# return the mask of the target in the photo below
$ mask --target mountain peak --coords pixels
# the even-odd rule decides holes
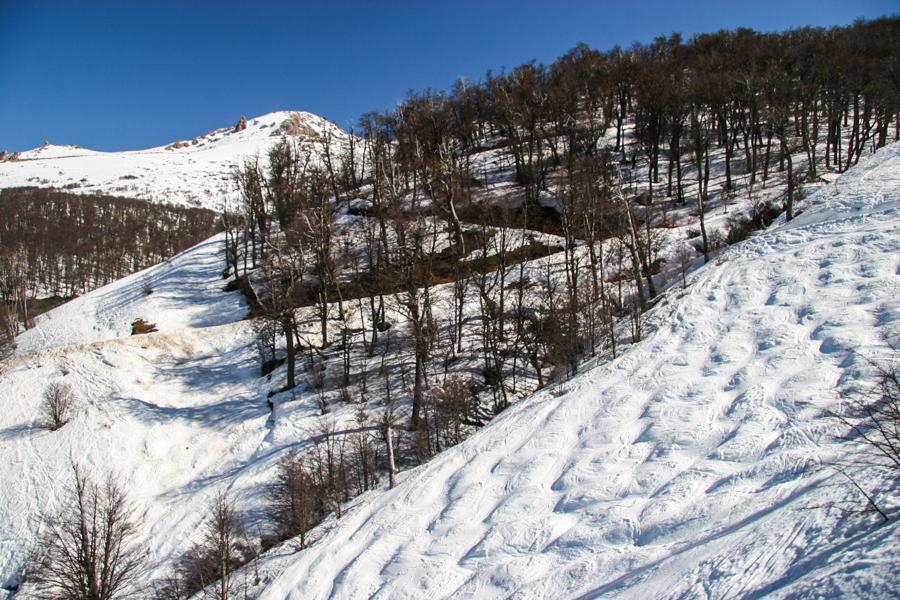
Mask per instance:
[[[234,167],[249,157],[264,155],[283,136],[303,142],[318,141],[327,138],[344,139],[347,134],[332,122],[310,112],[285,110],[249,118],[242,116],[232,125],[218,128],[191,139],[174,141],[164,146],[121,152],[102,152],[71,144],[57,145],[46,142],[40,147],[21,152],[15,161],[0,162],[0,188],[30,186],[63,188],[75,192],[109,194],[190,206],[218,207],[222,197],[233,193],[230,174]]]

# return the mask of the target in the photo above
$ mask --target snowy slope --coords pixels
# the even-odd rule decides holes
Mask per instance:
[[[154,558],[162,561],[184,547],[201,519],[200,509],[215,491],[232,484],[234,477],[216,477],[248,462],[269,433],[265,389],[258,384],[258,363],[249,322],[241,321],[249,310],[239,292],[222,292],[222,239],[218,235],[161,264],[84,295],[39,317],[35,327],[18,337],[18,355],[0,365],[0,563],[0,587],[13,584],[39,529],[41,512],[56,506],[63,488],[58,484],[69,479],[68,462],[73,457],[95,478],[111,473],[127,485],[142,522],[150,525],[141,533]],[[38,407],[44,388],[53,381],[71,385],[77,398],[71,421],[55,433],[40,428]],[[161,333],[130,337],[131,322],[138,317],[156,323]],[[148,282],[154,293],[145,294]]]
[[[138,318],[153,322],[159,331],[172,331],[189,327],[205,327],[238,321],[247,315],[248,309],[240,292],[222,293],[226,282],[221,277],[224,261],[224,234],[220,234],[155,266],[129,276],[70,301],[36,319],[35,326],[19,335],[17,353],[22,354],[58,347],[84,344],[130,336],[132,323]]]
[[[570,382],[562,396],[547,390],[518,403],[478,433],[412,473],[393,491],[363,498],[312,547],[291,559],[289,568],[264,590],[263,598],[615,597],[619,598],[846,597],[895,597],[900,591],[900,574],[896,562],[900,533],[896,523],[875,528],[872,521],[827,506],[836,500],[856,497],[837,475],[814,466],[840,450],[832,442],[833,426],[819,414],[836,399],[837,390],[867,376],[867,360],[900,339],[900,145],[879,151],[810,199],[804,214],[732,249],[696,274],[687,292],[671,291],[652,316],[657,330],[614,362],[593,368]],[[876,473],[858,474],[875,491],[885,484]]]
[[[0,162],[0,188],[24,186],[57,187],[80,193],[103,193],[177,204],[218,209],[223,195],[234,193],[230,175],[233,168],[246,158],[264,155],[285,133],[302,144],[308,144],[326,134],[337,140],[346,138],[346,134],[337,126],[311,113],[283,111],[268,114],[249,120],[246,129],[236,132],[234,127],[219,129],[189,141],[175,142],[167,146],[127,152],[99,152],[74,146],[47,145],[20,153],[18,160]]]

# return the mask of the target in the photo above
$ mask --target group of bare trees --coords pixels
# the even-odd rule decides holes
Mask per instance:
[[[547,300],[537,319],[553,321],[552,332],[566,332],[556,340],[539,340],[555,357],[551,368],[571,371],[580,356],[602,344],[615,350],[614,319],[633,314],[632,337],[640,338],[640,314],[658,293],[654,275],[660,267],[658,226],[664,226],[666,203],[695,203],[699,234],[695,248],[706,261],[720,239],[704,222],[715,193],[709,187],[714,160],[724,171],[720,203],[738,186],[766,185],[776,170],[785,184],[782,208],[791,219],[800,183],[826,169],[843,171],[858,160],[865,146],[878,147],[900,136],[900,81],[895,67],[900,29],[899,19],[882,19],[845,28],[797,30],[782,34],[763,34],[744,29],[699,35],[687,42],[677,35],[630,48],[599,52],[581,45],[549,66],[529,63],[498,75],[489,73],[482,83],[459,82],[450,92],[413,93],[392,112],[367,114],[358,124],[360,155],[339,179],[343,197],[367,197],[370,203],[365,267],[370,278],[371,338],[377,339],[385,279],[408,284],[401,301],[412,330],[417,364],[438,344],[433,337],[445,328],[431,326],[428,286],[435,268],[433,225],[421,217],[426,214],[443,222],[460,257],[479,243],[464,236],[464,221],[500,226],[490,233],[494,250],[490,272],[448,274],[463,295],[469,284],[476,285],[482,305],[484,373],[503,376],[503,365],[535,354],[524,348],[525,323],[516,320],[505,285],[517,248],[502,241],[504,227],[516,223],[537,228],[541,196],[552,196],[559,206],[555,219],[541,225],[565,236],[565,282],[560,290],[546,282]],[[508,159],[522,195],[518,207],[496,220],[485,203],[472,201],[495,174],[475,169],[473,157],[488,150]],[[605,275],[609,270],[630,281],[623,298],[621,285],[611,290]],[[600,142],[611,127],[615,130],[615,144],[609,153]],[[423,395],[415,385],[412,418],[417,421]],[[632,168],[639,158],[648,171],[642,183]],[[588,242],[588,258],[575,249],[580,242]],[[549,330],[532,319],[532,332]],[[505,326],[514,322],[514,334],[508,337]],[[617,245],[598,244],[605,239],[616,239]],[[503,347],[512,338],[519,347]],[[453,335],[462,337],[458,323]]]
[[[299,343],[295,310],[300,305],[314,304],[318,307],[322,347],[328,346],[331,340],[329,325],[332,304],[336,300],[339,317],[343,319],[338,251],[335,246],[336,190],[330,186],[328,171],[320,165],[311,163],[309,154],[287,139],[283,138],[269,152],[264,166],[258,160],[248,161],[235,170],[234,177],[241,198],[235,205],[223,207],[223,220],[226,226],[226,248],[229,272],[239,279],[258,269],[261,276],[261,286],[255,296],[258,314],[283,335],[287,352],[287,389],[296,386],[296,357]]]
[[[307,533],[321,522],[326,515],[333,514],[339,519],[342,514],[342,505],[355,496],[375,487],[379,482],[386,451],[380,448],[386,436],[393,435],[392,431],[370,423],[362,413],[352,431],[337,431],[333,424],[325,424],[310,437],[310,448],[303,452],[290,452],[279,463],[276,476],[268,491],[270,514],[278,540],[297,538],[302,549],[308,544]],[[384,447],[391,445],[389,440]]]
[[[213,600],[225,600],[241,598],[240,592],[252,582],[236,579],[233,575],[237,570],[257,557],[260,549],[244,527],[243,518],[237,510],[233,501],[225,492],[216,495],[208,509],[199,541],[195,542],[178,560],[171,575],[156,584],[155,597],[159,600],[185,600],[203,591],[203,597]]]
[[[9,329],[15,331],[22,325],[28,327],[35,313],[35,300],[48,297],[73,297],[165,260],[184,249],[212,235],[217,229],[216,214],[209,210],[181,208],[138,200],[106,196],[78,195],[57,190],[32,188],[11,188],[0,190],[0,292],[0,355]]]
[[[604,350],[616,355],[620,335],[615,324],[627,317],[633,341],[642,337],[642,314],[657,296],[662,262],[660,229],[667,226],[666,209],[695,202],[697,239],[679,250],[677,261],[683,277],[694,252],[705,261],[725,236],[708,229],[704,217],[714,199],[725,202],[737,186],[766,185],[776,171],[784,188],[781,207],[791,219],[800,183],[825,169],[844,170],[857,161],[865,146],[878,147],[900,136],[900,100],[896,68],[900,20],[891,18],[830,29],[805,28],[781,34],[764,34],[745,29],[699,35],[687,41],[676,35],[602,53],[580,45],[549,66],[529,63],[475,83],[460,81],[448,92],[411,93],[394,111],[366,114],[348,138],[323,137],[309,153],[285,138],[262,159],[248,162],[234,173],[241,201],[225,209],[230,273],[247,278],[258,300],[258,311],[282,337],[287,365],[286,388],[297,386],[297,354],[319,355],[338,341],[343,361],[342,387],[348,385],[353,346],[369,357],[386,350],[389,311],[403,319],[392,340],[409,352],[409,428],[429,448],[441,446],[442,431],[418,431],[440,420],[426,406],[435,379],[428,365],[478,360],[479,381],[469,381],[465,423],[474,428],[507,406],[511,395],[572,375],[584,357]],[[533,261],[543,253],[518,235],[522,228],[549,231],[562,237],[561,256],[547,261],[546,273],[536,275]],[[480,193],[503,169],[508,165],[518,186],[505,204],[493,204]],[[320,340],[300,336],[296,308],[316,306]],[[737,220],[729,239],[737,239],[772,212],[768,206],[755,207],[752,219]],[[365,217],[356,233],[344,236],[338,226],[340,213]],[[450,310],[436,310],[438,283],[453,283]],[[364,327],[352,331],[344,316],[350,303],[356,303]],[[721,169],[721,191],[709,189],[713,169]],[[487,152],[499,157],[492,173],[483,158]],[[276,363],[274,338],[267,334],[269,357]],[[466,311],[476,300],[477,315]],[[556,208],[542,206],[549,197]]]
[[[140,523],[123,484],[111,476],[100,482],[85,474],[84,469],[73,462],[59,509],[42,514],[42,531],[32,551],[25,579],[39,592],[40,597],[61,600],[108,600],[155,597],[161,600],[184,600],[203,590],[206,597],[218,600],[239,599],[238,591],[245,588],[250,582],[234,580],[232,573],[258,556],[258,547],[245,530],[242,517],[227,494],[219,493],[209,507],[199,539],[178,561],[171,576],[152,582],[148,580],[149,555],[140,545]]]
[[[343,459],[351,441],[338,442],[336,469],[315,467],[308,456],[292,456],[281,465],[276,503],[280,535],[302,535],[323,515],[336,511],[349,490],[364,490],[388,462],[421,461],[464,438],[524,392],[570,377],[585,357],[604,351],[617,355],[624,318],[634,341],[642,338],[642,313],[656,300],[663,260],[660,229],[671,225],[665,212],[693,203],[697,236],[675,253],[682,279],[696,257],[707,261],[725,236],[708,228],[704,217],[712,204],[726,202],[740,185],[751,191],[775,180],[784,190],[778,208],[792,219],[801,184],[827,170],[844,171],[857,161],[865,148],[877,148],[900,136],[897,60],[900,20],[891,18],[830,29],[805,28],[775,35],[743,29],[699,35],[687,41],[676,35],[603,53],[580,45],[549,66],[531,63],[472,82],[460,81],[449,91],[412,93],[391,112],[365,114],[347,137],[318,139],[313,154],[285,138],[264,158],[246,163],[234,174],[241,200],[225,209],[229,271],[255,294],[272,365],[283,346],[287,389],[303,383],[301,354],[306,356],[305,380],[317,393],[322,414],[328,411],[326,387],[374,389],[407,396],[409,411],[392,412],[390,427],[376,427],[373,461]],[[772,219],[773,208],[762,202],[746,217],[735,216],[728,240],[736,240]],[[516,185],[511,199],[493,204],[483,192],[509,169]],[[320,338],[313,340],[300,336],[299,307],[315,307]],[[542,230],[563,238],[557,249],[540,248],[521,235],[523,229]],[[410,358],[400,366],[380,365],[371,381],[367,361],[397,350]],[[359,216],[354,233],[342,232],[341,215]],[[345,314],[352,308],[362,326],[352,330]],[[364,483],[346,484],[350,471],[361,471]],[[363,368],[353,373],[353,357],[362,358]],[[329,359],[340,357],[340,366],[325,370]],[[452,285],[450,293],[436,291],[439,283]],[[559,254],[542,263],[536,259],[558,250]]]

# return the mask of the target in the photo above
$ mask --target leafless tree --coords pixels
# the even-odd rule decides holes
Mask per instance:
[[[691,246],[685,243],[681,243],[678,247],[675,258],[680,274],[682,285],[682,289],[686,289],[686,275],[694,261],[694,253]]]
[[[74,402],[74,392],[69,384],[62,382],[55,382],[50,384],[44,393],[42,402],[40,406],[40,413],[43,418],[42,426],[52,431],[58,430],[68,422]]]
[[[397,469],[396,435],[398,428],[400,418],[397,409],[395,399],[391,393],[390,380],[386,373],[385,376],[385,385],[384,408],[379,421],[378,425],[381,436],[385,446],[385,450],[387,466],[389,487],[393,489],[395,482],[395,477]]]
[[[277,533],[280,539],[299,537],[301,549],[307,546],[306,533],[319,523],[323,515],[323,510],[320,490],[316,484],[308,461],[298,454],[291,453],[280,461],[275,479],[268,491],[270,512],[277,529]]]
[[[0,301],[0,362],[12,355],[16,347],[15,333],[16,335],[16,324],[10,308],[5,302]]]
[[[71,482],[61,510],[56,515],[44,517],[44,529],[33,557],[31,578],[39,586],[41,597],[62,600],[109,600],[123,598],[142,597],[144,590],[141,585],[145,571],[145,552],[136,545],[137,527],[124,488],[110,477],[103,485],[90,480],[77,465],[73,464]]]
[[[351,454],[352,476],[357,493],[363,493],[376,485],[378,480],[377,471],[377,461],[378,455],[375,443],[378,439],[376,426],[371,423],[369,416],[361,405],[357,411],[354,421],[356,430],[349,435],[349,445]]]
[[[443,449],[459,443],[463,441],[473,426],[479,424],[474,414],[477,403],[477,399],[472,392],[472,383],[459,376],[453,376],[448,378],[439,386],[433,387],[430,393],[429,406],[433,414],[431,419],[435,440],[435,451],[439,452]]]
[[[843,453],[843,458],[830,465],[841,473],[865,498],[868,507],[878,513],[885,521],[890,520],[874,493],[868,490],[860,483],[857,471],[861,468],[872,468],[890,473],[891,488],[885,493],[896,496],[900,490],[900,365],[897,360],[900,354],[895,352],[894,363],[875,363],[871,365],[877,377],[875,384],[865,389],[855,388],[844,394],[838,407],[827,414],[840,425],[840,439],[850,446],[849,452]]]
[[[345,436],[337,431],[334,422],[323,422],[315,434],[313,448],[307,453],[312,480],[318,491],[325,512],[333,512],[336,518],[342,518],[342,503],[350,499],[347,482],[348,472],[348,456]]]
[[[203,597],[215,600],[226,600],[238,598],[240,582],[231,576],[241,566],[246,564],[256,556],[257,552],[247,533],[231,499],[223,492],[216,496],[211,507],[209,518],[204,526],[201,540],[182,556],[172,577],[164,581],[157,593],[157,598],[169,600],[184,600],[202,591]]]

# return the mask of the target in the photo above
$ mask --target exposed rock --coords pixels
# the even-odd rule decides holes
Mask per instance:
[[[234,132],[239,132],[244,130],[247,128],[248,122],[246,116],[242,115],[237,123],[234,128]]]
[[[158,331],[155,324],[151,323],[139,318],[135,320],[132,324],[132,335],[139,335],[148,333],[152,333]]]
[[[4,161],[7,160],[8,156],[9,156],[7,151],[5,150],[1,151],[0,152],[0,161]]]
[[[292,113],[289,118],[285,119],[278,128],[277,131],[272,132],[271,136],[283,135],[287,135],[300,138],[311,138],[316,137],[317,133],[309,124],[305,123],[302,117],[299,113]]]

